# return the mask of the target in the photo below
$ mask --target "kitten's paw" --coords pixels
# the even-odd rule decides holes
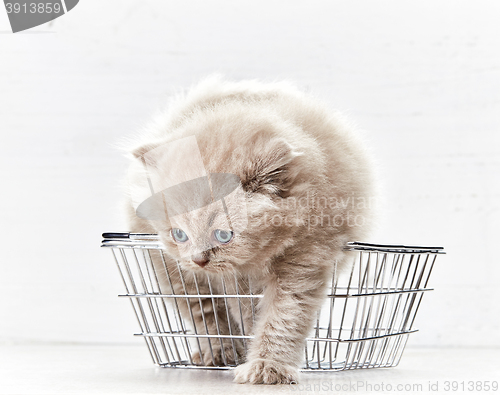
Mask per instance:
[[[212,344],[212,349],[208,346],[204,347],[200,355],[200,350],[192,354],[193,363],[197,365],[208,366],[221,366],[232,365],[243,362],[243,353],[244,355],[243,347],[236,341],[234,345],[230,342],[228,343],[224,343],[224,349],[221,348],[220,343],[216,344]]]
[[[289,384],[298,382],[298,369],[292,366],[284,364],[268,359],[255,359],[238,366],[235,370],[235,375],[234,382],[239,383],[264,384]]]

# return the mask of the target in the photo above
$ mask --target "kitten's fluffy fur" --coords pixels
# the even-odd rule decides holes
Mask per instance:
[[[258,317],[252,329],[255,338],[243,363],[235,369],[235,381],[241,383],[289,383],[297,380],[299,364],[302,360],[305,339],[312,327],[315,313],[322,303],[334,260],[345,261],[346,255],[342,248],[346,242],[363,239],[371,221],[372,173],[364,148],[349,126],[334,112],[288,83],[265,84],[256,81],[226,82],[215,76],[203,81],[171,104],[169,111],[154,124],[131,152],[137,159],[150,152],[156,152],[147,161],[153,173],[158,172],[160,178],[168,173],[164,155],[159,147],[187,136],[195,136],[206,173],[230,173],[239,176],[246,203],[244,213],[238,204],[227,201],[232,223],[244,215],[248,221],[246,228],[235,234],[231,243],[208,247],[201,253],[208,262],[203,268],[190,259],[200,252],[194,249],[195,240],[200,240],[214,229],[224,229],[224,216],[212,218],[211,207],[179,215],[173,226],[171,219],[150,221],[137,217],[133,203],[129,204],[129,221],[132,232],[158,233],[166,247],[167,265],[175,265],[176,258],[184,270],[210,273],[214,279],[227,273],[249,274],[264,294],[258,309]],[[193,239],[192,245],[175,243],[170,232],[173,227],[181,228]],[[215,331],[212,305],[207,302],[204,311],[210,329]],[[203,353],[192,356],[195,361],[213,364],[205,343]],[[139,175],[131,171],[132,188],[140,189]],[[201,320],[198,300],[193,300],[192,308],[196,319]],[[190,158],[182,158],[184,168],[189,172]],[[230,360],[235,358],[229,343],[226,349]],[[244,308],[245,320],[250,321],[249,310]],[[247,334],[253,323],[247,321],[245,330]],[[227,321],[218,322],[227,331]],[[184,196],[177,204],[189,203]],[[220,357],[220,350],[215,349],[216,359]],[[245,291],[245,284],[241,283],[240,293]],[[206,290],[207,284],[201,283],[202,292]]]

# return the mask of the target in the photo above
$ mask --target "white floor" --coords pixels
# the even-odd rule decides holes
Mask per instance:
[[[25,345],[0,347],[0,394],[180,394],[216,394],[233,393],[248,394],[285,393],[289,394],[340,393],[450,393],[455,381],[459,392],[466,393],[500,392],[491,390],[485,391],[486,386],[492,386],[492,381],[500,382],[500,349],[407,349],[399,366],[393,368],[351,371],[331,373],[322,372],[302,373],[300,384],[293,386],[252,386],[232,383],[232,371],[209,371],[159,368],[153,365],[144,346]]]

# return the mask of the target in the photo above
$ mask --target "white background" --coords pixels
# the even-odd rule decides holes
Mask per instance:
[[[499,252],[500,88],[500,1],[448,1],[180,1],[82,0],[72,11],[50,24],[18,34],[11,34],[6,14],[0,6],[0,265],[0,343],[63,342],[90,343],[138,343],[131,335],[138,329],[129,303],[115,296],[123,291],[110,251],[99,248],[101,232],[126,230],[119,210],[120,184],[127,162],[114,146],[122,137],[135,133],[166,101],[169,95],[210,73],[220,72],[231,78],[289,79],[343,111],[356,123],[370,145],[377,160],[386,201],[383,219],[371,242],[445,246],[447,255],[438,259],[430,284],[437,290],[425,296],[415,325],[422,330],[411,338],[408,346],[500,346]]]

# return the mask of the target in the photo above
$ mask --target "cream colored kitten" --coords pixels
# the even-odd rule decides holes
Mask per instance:
[[[158,233],[166,248],[167,266],[174,268],[176,259],[185,271],[209,273],[213,292],[222,292],[221,278],[226,276],[227,293],[236,293],[233,274],[240,278],[250,275],[255,291],[262,291],[264,296],[258,306],[257,320],[253,324],[249,304],[243,305],[244,329],[228,322],[224,311],[209,301],[204,301],[202,313],[197,299],[180,307],[186,315],[191,307],[200,334],[206,330],[201,323],[204,314],[209,332],[216,333],[215,312],[223,332],[227,334],[228,325],[255,336],[245,357],[240,343],[235,354],[229,340],[214,346],[215,361],[206,341],[193,357],[196,363],[217,364],[221,362],[221,347],[230,361],[244,362],[235,369],[235,381],[241,383],[289,383],[298,379],[298,366],[302,362],[305,339],[312,327],[316,312],[324,300],[327,282],[331,278],[333,262],[346,260],[345,243],[363,239],[370,224],[373,185],[370,165],[361,143],[338,115],[288,83],[265,84],[255,81],[227,82],[212,76],[190,90],[188,94],[175,99],[167,112],[152,125],[132,151],[135,163],[130,172],[131,194],[128,211],[132,232]],[[239,293],[248,292],[248,284],[240,280]],[[200,281],[200,293],[208,292],[208,283]],[[157,270],[164,270],[159,255],[155,255]],[[174,288],[181,288],[180,280],[174,279]],[[194,284],[188,281],[187,288],[194,288]],[[232,313],[240,315],[232,305]]]

